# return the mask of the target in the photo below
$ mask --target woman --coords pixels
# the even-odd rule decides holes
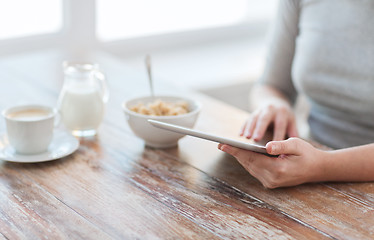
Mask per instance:
[[[267,153],[280,156],[271,157],[226,145],[220,144],[219,149],[232,155],[255,177],[267,188],[298,185],[307,182],[332,181],[374,181],[374,0],[280,0],[275,26],[272,32],[270,49],[264,74],[254,88],[251,95],[251,104],[255,109],[242,129],[241,135],[258,141],[262,139],[266,130],[273,124],[274,140],[266,144]],[[306,96],[311,107],[308,121],[313,139],[323,144],[339,150],[327,151],[319,150],[298,137],[292,106],[299,91]]]

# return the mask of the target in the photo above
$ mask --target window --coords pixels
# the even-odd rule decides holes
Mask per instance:
[[[113,47],[118,48],[128,46],[134,47],[133,41],[148,47],[150,43],[159,44],[173,44],[177,46],[187,39],[187,36],[199,42],[207,36],[213,39],[223,36],[229,36],[243,30],[242,26],[270,19],[274,10],[276,0],[143,0],[30,0],[0,0],[0,54],[49,47],[72,47],[78,49],[83,46],[88,48],[96,47],[100,44],[107,46],[112,42],[118,40],[126,40]],[[245,26],[244,31],[252,32]],[[125,42],[130,39],[131,44]],[[215,31],[206,32],[207,29]],[[150,36],[154,38],[142,38]],[[227,29],[233,30],[229,33]],[[178,35],[173,33],[183,33]]]
[[[53,33],[60,31],[63,25],[62,10],[62,0],[0,0],[0,40],[23,37],[34,35]]]
[[[275,0],[193,0],[124,0],[120,1],[116,0],[97,0],[97,24],[96,28],[98,39],[105,41],[116,40],[126,38],[131,38],[175,32],[221,27],[267,19],[271,17],[274,9]]]

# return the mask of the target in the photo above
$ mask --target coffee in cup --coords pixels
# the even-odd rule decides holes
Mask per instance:
[[[53,133],[57,111],[53,108],[41,105],[24,105],[9,108],[3,111],[3,116],[6,121],[7,135],[10,145],[14,148],[17,153],[24,154],[35,154],[44,152],[48,150],[48,147],[51,142],[53,137]]]

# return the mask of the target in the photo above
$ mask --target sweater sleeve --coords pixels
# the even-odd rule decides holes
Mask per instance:
[[[267,84],[281,91],[284,95],[288,97],[291,102],[295,101],[297,94],[292,81],[292,64],[295,51],[295,44],[298,33],[298,28],[300,8],[299,0],[279,0],[278,11],[270,33],[270,44],[268,51],[265,68],[263,74],[259,80],[258,84]]]

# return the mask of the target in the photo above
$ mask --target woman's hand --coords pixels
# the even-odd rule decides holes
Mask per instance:
[[[260,141],[264,136],[266,131],[273,122],[273,132],[273,140],[277,141],[285,139],[286,135],[289,137],[297,137],[299,136],[296,125],[295,116],[289,103],[285,101],[280,100],[266,103],[253,112],[246,122],[245,122],[240,131],[240,136],[244,136],[249,139],[252,138],[256,141]]]
[[[223,144],[219,144],[218,148],[223,151],[235,157],[239,162],[250,174],[256,178],[267,188],[273,188],[298,185],[307,182],[311,182],[318,181],[318,177],[324,169],[320,169],[319,163],[324,159],[324,151],[316,149],[310,144],[305,141],[298,138],[292,138],[282,141],[273,141],[266,144],[266,151],[272,155],[280,155],[277,157],[270,157],[263,154],[257,153]]]
[[[298,133],[296,125],[295,117],[289,103],[285,101],[280,100],[278,101],[272,101],[265,104],[260,107],[254,111],[242,127],[240,133],[241,136],[245,136],[247,139],[252,138],[256,141],[260,141],[264,136],[266,131],[273,122],[273,140],[277,141],[285,139],[286,135],[289,137],[298,137]]]

